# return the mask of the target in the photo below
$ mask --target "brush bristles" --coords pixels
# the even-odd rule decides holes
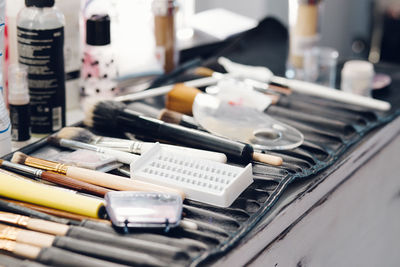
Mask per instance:
[[[93,142],[96,138],[96,135],[95,135],[88,130],[83,128],[77,127],[65,127],[59,131],[56,135],[58,138],[65,139],[73,140],[85,143],[89,143]]]
[[[126,105],[120,102],[112,101],[102,101],[91,104],[93,105],[89,106],[85,112],[84,124],[90,127],[105,129],[112,129],[117,126],[117,122],[116,118],[125,107],[126,109]]]
[[[59,146],[60,146],[60,138],[58,138],[54,136],[50,136],[48,137],[47,138],[47,142],[52,145]]]
[[[213,75],[214,71],[211,69],[203,67],[199,67],[195,69],[194,73],[200,76],[208,77]]]
[[[166,103],[166,108],[175,111],[188,115],[192,115],[192,108],[196,95],[202,92],[198,89],[193,87],[189,87],[185,85],[182,83],[178,84],[176,84],[172,90],[167,94]]]
[[[15,152],[12,157],[11,162],[20,164],[24,164],[26,159],[27,159],[28,156],[25,154],[21,152]]]
[[[165,122],[171,123],[178,124],[181,122],[183,114],[173,111],[164,109],[161,113],[160,117],[160,121],[161,120]]]

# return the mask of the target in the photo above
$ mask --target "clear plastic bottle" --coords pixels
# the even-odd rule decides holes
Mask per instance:
[[[65,23],[63,14],[54,7],[54,0],[25,0],[26,7],[19,12],[17,20],[17,31],[19,62],[28,66],[28,81],[31,100],[31,130],[33,134],[48,134],[59,129],[65,125],[65,107],[66,103],[64,60],[63,48],[64,42],[64,25]]]

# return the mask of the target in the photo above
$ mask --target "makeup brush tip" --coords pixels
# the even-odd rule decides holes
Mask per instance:
[[[53,145],[58,146],[60,145],[60,138],[59,138],[55,136],[49,136],[48,138],[47,136],[47,141],[48,143]]]
[[[281,157],[262,153],[254,152],[253,155],[253,160],[256,161],[261,162],[275,166],[278,166],[282,165],[283,161],[283,160]]]
[[[27,157],[27,155],[21,152],[18,151],[14,153],[12,157],[11,162],[20,164],[24,164]]]
[[[88,130],[80,127],[63,127],[55,136],[62,139],[66,139],[78,141],[86,143],[90,143],[95,137],[95,135]]]

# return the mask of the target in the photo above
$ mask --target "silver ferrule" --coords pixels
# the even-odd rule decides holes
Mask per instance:
[[[60,139],[60,144],[61,146],[76,149],[85,149],[93,151],[99,151],[99,148],[96,146],[88,144],[81,142],[76,141],[67,139]]]
[[[32,175],[36,177],[40,178],[43,172],[42,170],[38,169],[25,165],[23,165],[7,161],[3,161],[2,165],[10,169],[17,170],[25,174]]]

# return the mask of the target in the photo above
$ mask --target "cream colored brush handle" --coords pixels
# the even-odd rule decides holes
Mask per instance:
[[[69,230],[69,226],[61,224],[43,220],[37,219],[29,219],[29,220],[26,227],[31,230],[37,231],[54,235],[65,236],[68,230]]]
[[[14,244],[14,248],[12,252],[17,255],[25,258],[32,259],[36,259],[38,256],[41,250],[41,248],[34,246],[13,242]],[[11,242],[13,241],[8,241]]]
[[[32,231],[24,230],[20,230],[18,234],[17,233],[16,241],[20,243],[23,243],[33,245],[39,247],[51,247],[54,240],[54,236],[48,234],[40,233]]]
[[[94,184],[113,189],[127,191],[137,191],[156,192],[173,193],[181,195],[182,199],[184,199],[184,193],[179,190],[167,187],[161,186],[139,181],[133,180],[128,178],[124,178],[120,176],[110,174],[77,167],[69,166],[66,175],[69,177],[77,179],[89,183]]]

